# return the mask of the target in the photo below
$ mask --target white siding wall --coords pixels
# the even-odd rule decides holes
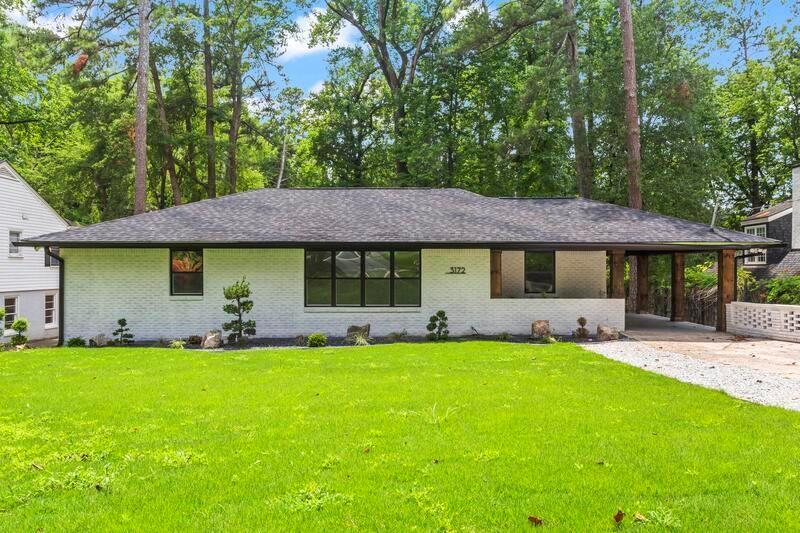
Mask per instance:
[[[204,254],[204,295],[200,297],[169,296],[168,253],[167,249],[62,249],[65,260],[65,338],[80,336],[85,338],[113,331],[117,318],[126,318],[137,340],[169,339],[202,334],[209,329],[218,329],[224,320],[222,288],[246,274],[253,288],[254,311],[250,314],[257,322],[257,337],[284,337],[320,331],[342,337],[348,325],[371,323],[374,336],[405,329],[411,334],[424,334],[429,315],[443,308],[450,318],[450,330],[453,335],[471,334],[471,326],[486,334],[506,331],[517,334],[529,334],[532,320],[549,319],[556,333],[571,333],[578,316],[586,316],[592,329],[601,323],[622,329],[624,325],[624,301],[603,298],[579,299],[544,298],[490,299],[489,250],[422,250],[422,308],[387,308],[366,310],[362,308],[304,308],[304,280],[303,251],[299,249],[205,249]],[[584,278],[591,293],[601,282],[592,278],[595,268]],[[466,267],[466,275],[446,275],[452,265]],[[583,256],[569,254],[562,262],[565,269],[570,259],[582,264]]]
[[[57,329],[45,329],[43,325],[44,319],[44,291],[58,291],[58,267],[44,267],[44,251],[21,246],[19,256],[10,256],[9,251],[9,231],[21,231],[23,239],[66,229],[67,225],[6,163],[0,163],[0,306],[6,296],[16,296],[20,298],[20,315],[29,319],[30,325],[28,336],[33,340],[51,337],[57,335]],[[0,327],[0,336],[4,333]]]

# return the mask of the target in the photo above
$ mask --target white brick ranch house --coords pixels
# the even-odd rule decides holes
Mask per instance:
[[[451,335],[511,333],[529,334],[532,320],[547,319],[556,333],[571,333],[579,316],[587,318],[591,329],[602,323],[623,329],[625,318],[623,274],[625,254],[671,253],[679,266],[686,251],[717,250],[722,258],[720,285],[728,283],[735,250],[778,245],[779,241],[598,202],[573,198],[532,199],[492,198],[457,189],[362,189],[321,188],[315,189],[260,189],[32,238],[23,244],[60,248],[63,265],[63,338],[111,333],[118,318],[126,318],[137,340],[184,338],[218,328],[225,321],[223,289],[245,275],[252,285],[257,337],[289,337],[319,331],[342,337],[349,325],[371,323],[373,336],[405,329],[411,335],[423,335],[429,316],[441,308],[448,313]],[[611,272],[610,295],[607,289],[607,264]]]

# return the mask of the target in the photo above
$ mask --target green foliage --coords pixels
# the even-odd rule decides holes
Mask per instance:
[[[508,342],[511,338],[511,334],[507,332],[502,332],[497,335],[497,340],[501,342]]]
[[[174,349],[183,350],[187,342],[181,339],[177,339],[172,341],[169,344],[169,348]]]
[[[131,332],[130,328],[127,327],[127,323],[126,319],[122,318],[117,321],[118,328],[112,332],[113,340],[114,344],[121,345],[129,345],[133,343],[134,336]]]
[[[328,340],[326,335],[322,333],[313,333],[308,336],[306,344],[310,348],[315,348],[327,346]]]
[[[800,276],[781,276],[769,280],[764,284],[767,291],[767,303],[783,304],[800,305]]]
[[[426,328],[429,332],[427,336],[428,340],[439,341],[447,340],[449,336],[448,323],[448,319],[444,310],[439,310],[436,314],[431,316],[427,325]]]
[[[245,276],[242,279],[227,287],[223,288],[224,298],[233,302],[224,305],[223,309],[226,313],[234,315],[234,319],[223,324],[223,330],[232,332],[227,336],[230,343],[238,343],[243,341],[246,335],[251,336],[256,334],[256,325],[255,320],[251,319],[245,320],[244,315],[252,311],[254,304],[253,300],[249,300],[251,293],[251,287]]]
[[[12,336],[10,340],[11,344],[16,346],[25,344],[29,341],[25,334],[29,327],[29,323],[27,319],[23,317],[18,317],[20,318],[15,319],[11,325],[11,329],[15,331],[15,335]]]
[[[67,340],[66,346],[69,347],[75,348],[80,347],[86,347],[87,343],[85,339],[81,337],[73,337]]]

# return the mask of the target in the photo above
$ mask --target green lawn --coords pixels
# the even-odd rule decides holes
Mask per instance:
[[[800,525],[800,413],[755,405],[616,363],[568,344],[537,346],[483,342],[434,344],[401,344],[363,348],[257,350],[215,353],[142,348],[48,349],[0,354],[0,529],[16,531],[97,530],[409,530],[529,530],[528,515],[542,517],[545,530],[615,530],[612,517],[621,508],[626,514],[621,529],[680,527],[685,530],[783,530]],[[650,521],[634,522],[635,512]]]

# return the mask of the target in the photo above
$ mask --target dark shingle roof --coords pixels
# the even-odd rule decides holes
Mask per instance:
[[[790,209],[793,203],[791,199],[784,201],[762,210],[744,219],[743,222],[765,219],[771,216],[781,213]]]
[[[460,189],[399,189],[320,188],[316,189],[261,189],[147,213],[29,239],[27,244],[73,246],[165,246],[173,244],[264,246],[308,246],[334,243],[371,244],[381,243],[452,246],[459,245],[564,245],[592,247],[639,244],[641,248],[680,243],[712,248],[731,243],[763,243],[767,245],[778,242],[724,229],[710,230],[707,225],[589,200],[572,198],[530,199],[489,198]]]

